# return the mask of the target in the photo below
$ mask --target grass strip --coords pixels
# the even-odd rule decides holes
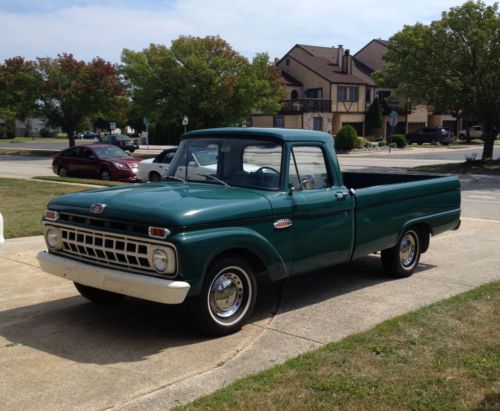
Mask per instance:
[[[4,219],[5,238],[12,238],[39,235],[42,234],[40,220],[44,213],[48,201],[57,196],[80,191],[87,190],[87,187],[64,185],[25,180],[21,180],[0,178],[0,211],[2,212]]]
[[[58,182],[62,182],[69,183],[90,185],[105,186],[109,187],[130,184],[130,183],[121,182],[115,181],[108,181],[92,179],[85,179],[68,177],[50,176],[36,176],[32,179],[40,180]]]
[[[349,410],[410,409],[415,410],[500,409],[500,282],[495,282],[382,323],[369,331],[354,335],[293,359],[284,364],[240,380],[208,396],[199,399],[176,410],[328,410],[338,409]]]
[[[15,147],[11,149],[9,148],[0,148],[0,155],[23,156],[27,156],[48,157],[53,157],[56,153],[56,151],[52,150],[29,149],[15,148]]]
[[[444,173],[469,174],[475,174],[500,175],[500,160],[474,160],[472,161],[468,161],[461,163],[450,163],[420,166],[414,167],[413,170],[420,171]]]

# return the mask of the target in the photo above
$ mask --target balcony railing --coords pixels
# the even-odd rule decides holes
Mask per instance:
[[[285,114],[293,113],[316,112],[331,112],[331,100],[327,99],[320,99],[309,98],[305,99],[282,100],[282,106],[281,113]]]

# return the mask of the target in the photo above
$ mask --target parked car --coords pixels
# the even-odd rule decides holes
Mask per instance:
[[[138,166],[137,178],[142,181],[146,181],[157,182],[161,180],[164,175],[176,152],[176,148],[164,150],[154,158],[146,159],[141,161]]]
[[[460,140],[468,142],[473,139],[483,139],[483,133],[482,129],[480,125],[474,125],[476,126],[467,127],[469,128],[460,131],[458,135],[458,137]]]
[[[70,148],[62,151],[54,156],[52,167],[54,173],[62,177],[68,176],[77,177],[98,178],[104,180],[111,180],[132,181],[136,179],[137,168],[139,160],[129,155],[119,148],[115,146],[106,144],[94,143],[96,144],[88,144]]]
[[[0,211],[0,249],[3,245],[5,240],[4,241],[3,228],[3,217]]]
[[[94,302],[117,301],[125,295],[166,304],[180,304],[189,298],[195,319],[203,331],[210,335],[222,335],[237,331],[249,318],[255,306],[260,280],[276,281],[351,261],[380,251],[382,266],[388,274],[397,277],[409,277],[417,267],[422,254],[428,250],[431,237],[460,226],[460,182],[456,176],[441,177],[426,175],[341,172],[330,134],[310,130],[230,128],[192,131],[184,134],[167,174],[168,183],[161,185],[142,184],[132,187],[117,187],[79,192],[50,200],[42,223],[48,251],[39,253],[37,257],[43,271],[75,282],[76,289],[86,298]],[[211,174],[198,173],[200,167],[188,160],[192,153],[203,153],[210,159]],[[314,276],[307,287],[316,287]]]
[[[420,145],[424,143],[439,144],[447,145],[453,142],[454,138],[452,133],[448,130],[444,128],[440,127],[425,127],[412,133],[407,134],[406,139],[407,143],[411,145],[411,144],[416,143]]]
[[[86,131],[86,132],[79,133],[78,136],[79,139],[98,139],[99,135],[98,133],[90,131]]]
[[[131,138],[125,135],[117,134],[119,135],[110,135],[101,140],[101,142],[107,144],[111,144],[119,147],[123,150],[130,151],[132,154],[139,147]]]

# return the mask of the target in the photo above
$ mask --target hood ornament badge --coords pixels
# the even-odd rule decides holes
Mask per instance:
[[[103,213],[107,206],[106,204],[100,203],[95,203],[90,206],[90,211],[95,214],[101,214]]]

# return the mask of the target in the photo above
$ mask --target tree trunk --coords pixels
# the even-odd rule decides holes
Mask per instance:
[[[69,147],[71,147],[75,146],[75,131],[74,127],[68,127],[66,131],[68,135],[69,141]]]
[[[494,125],[493,127],[493,122],[486,120],[480,125],[482,126],[484,143],[483,149],[482,160],[493,159],[494,142],[496,137],[496,131]]]

